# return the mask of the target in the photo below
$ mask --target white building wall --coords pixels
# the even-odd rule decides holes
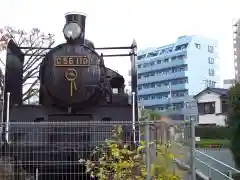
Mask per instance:
[[[223,80],[223,88],[228,89],[232,87],[235,83],[236,80],[234,79],[227,79]]]
[[[192,36],[192,41],[189,43],[187,55],[186,64],[188,64],[188,70],[186,73],[187,78],[188,76],[188,81],[187,88],[189,92],[189,95],[194,95],[202,91],[207,87],[214,87],[219,87],[220,80],[219,69],[219,60],[217,51],[218,47],[218,42],[215,40],[207,38],[200,36]],[[209,58],[215,59],[213,64],[209,64]],[[213,52],[209,52],[209,46],[213,46],[214,50]],[[209,69],[214,71],[214,75],[212,77],[209,73]],[[200,45],[200,49],[196,48],[196,44]],[[214,85],[210,82],[215,82],[215,86]]]

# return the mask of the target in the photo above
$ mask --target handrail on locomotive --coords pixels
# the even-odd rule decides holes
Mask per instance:
[[[125,46],[107,47],[96,47],[93,49],[98,50],[131,50],[128,54],[124,53],[125,54],[102,54],[102,57],[126,57],[130,56],[131,68],[131,81],[132,95],[131,93],[132,101],[131,99],[132,105],[132,109],[133,107],[132,114],[133,128],[134,142],[136,142],[136,138],[135,133],[136,129],[135,127],[135,123],[138,122],[138,111],[137,84],[137,73],[136,66],[137,48],[137,44],[134,38],[131,46]],[[50,50],[53,48],[49,47],[29,47],[23,46],[19,49],[26,50],[36,49],[43,50]],[[40,56],[44,57],[46,55],[44,54],[36,54],[26,53],[23,55],[28,56]]]
[[[101,53],[102,57],[126,57],[130,56],[131,68],[131,86],[132,96],[131,94],[132,100],[131,100],[133,107],[132,105],[133,111],[132,109],[133,116],[132,114],[133,128],[134,133],[135,131],[135,122],[138,122],[138,111],[137,84],[137,73],[136,66],[137,48],[137,44],[135,39],[133,39],[132,43],[130,46],[126,46],[104,47],[94,47],[95,50],[130,50],[130,52],[129,53],[113,54],[105,54]],[[50,50],[53,48],[49,47],[29,47],[23,46],[18,48],[25,50],[32,50],[36,49],[41,50]],[[38,54],[24,53],[24,56],[40,56],[44,57],[46,55],[44,54]],[[134,142],[136,142],[135,137],[135,132],[134,135]],[[65,14],[71,15],[71,13],[67,13]]]

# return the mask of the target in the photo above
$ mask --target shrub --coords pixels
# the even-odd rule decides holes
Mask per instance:
[[[212,126],[208,127],[198,127],[200,126],[196,127],[195,132],[196,137],[200,137],[204,139],[231,139],[232,137],[232,129],[229,127],[217,127],[219,126],[211,127]]]
[[[230,146],[230,140],[224,139],[201,139],[200,142],[196,142],[197,147],[204,148],[229,148]]]
[[[139,180],[145,180],[147,175],[145,159],[146,157],[145,150],[146,144],[142,140],[139,146],[131,146],[123,142],[122,137],[122,128],[118,126],[113,128],[112,140],[106,140],[104,144],[96,148],[92,154],[96,155],[96,153],[98,158],[97,163],[90,160],[80,160],[84,162],[88,173],[90,173],[92,177],[96,177],[100,180],[105,180],[109,179],[114,180],[130,180],[134,179]],[[156,153],[157,157],[155,162],[151,163],[151,179],[156,180],[168,179],[169,180],[176,180],[181,178],[175,172],[170,170],[173,166],[173,156],[167,147],[163,145],[157,144],[156,149]]]

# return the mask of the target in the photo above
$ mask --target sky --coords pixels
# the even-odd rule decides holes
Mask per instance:
[[[56,37],[56,44],[64,42],[62,31],[65,21],[64,15],[66,12],[73,11],[83,12],[87,14],[86,33],[86,37],[95,43],[95,47],[118,46],[130,45],[135,38],[139,49],[144,49],[148,47],[157,47],[175,42],[178,37],[184,35],[200,35],[218,40],[219,46],[219,56],[221,80],[234,77],[233,49],[232,18],[240,18],[240,0],[209,0],[211,1],[203,0],[169,0],[165,1],[161,0],[100,0],[60,0],[56,1],[52,0],[43,0],[39,1],[27,0],[1,0],[0,23],[0,27],[11,26],[27,30],[33,27],[36,27],[47,33],[53,33]],[[130,61],[128,57],[122,58],[111,58],[106,59],[106,65],[127,77],[130,69]],[[111,54],[111,52],[102,52],[105,54]]]

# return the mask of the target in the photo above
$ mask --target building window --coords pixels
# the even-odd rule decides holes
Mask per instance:
[[[207,102],[205,103],[198,103],[198,110],[200,115],[207,114],[215,114],[215,102]]]
[[[145,58],[146,54],[142,55],[141,55],[136,58],[139,60],[141,60]]]
[[[216,59],[209,57],[208,60],[209,64],[214,64],[214,60]]]
[[[201,45],[197,43],[195,43],[196,48],[199,49],[201,48]]]
[[[208,52],[213,53],[214,51],[214,47],[212,46],[208,46]]]
[[[225,114],[228,112],[228,105],[227,100],[222,100],[221,105],[222,103],[222,113]]]
[[[209,69],[209,74],[210,76],[214,76],[215,74],[215,73],[214,69]]]

